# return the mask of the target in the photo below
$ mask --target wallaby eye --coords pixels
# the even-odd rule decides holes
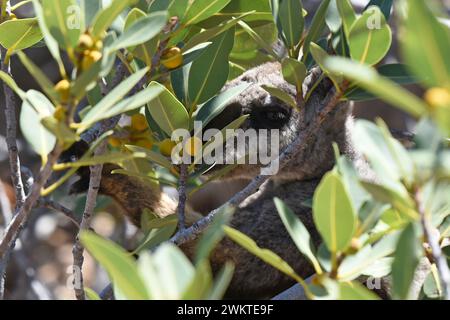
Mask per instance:
[[[283,127],[288,121],[290,115],[288,111],[278,106],[272,107],[266,107],[258,108],[252,115],[252,121],[255,128],[261,128],[274,129]]]

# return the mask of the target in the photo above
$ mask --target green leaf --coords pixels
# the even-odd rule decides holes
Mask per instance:
[[[331,0],[322,0],[320,5],[315,14],[309,30],[304,42],[303,49],[303,56],[302,61],[305,62],[307,58],[310,48],[311,43],[316,41],[320,36],[326,24],[325,22],[326,14]]]
[[[307,70],[306,66],[301,62],[295,59],[291,58],[285,58],[282,62],[282,73],[285,80],[290,83],[296,87],[298,93],[302,94],[302,87],[304,79],[306,78]]]
[[[289,106],[295,109],[298,109],[297,104],[294,98],[289,94],[285,91],[276,87],[272,87],[265,85],[261,85],[261,87],[271,95],[279,99],[283,102],[287,104]]]
[[[20,118],[20,128],[25,138],[34,150],[40,155],[44,162],[46,162],[47,156],[52,150],[56,143],[56,137],[47,130],[41,123],[42,119],[52,116],[54,111],[54,105],[41,93],[35,90],[31,90],[26,93],[21,109]]]
[[[245,17],[253,15],[249,12],[225,21],[221,24],[212,28],[205,30],[197,34],[194,34],[187,42],[183,48],[183,51],[187,51],[195,47],[200,44],[204,43],[208,41],[222,33],[228,30],[232,27],[236,25],[236,24]]]
[[[421,247],[413,224],[409,224],[402,232],[398,241],[393,263],[392,264],[392,274],[393,294],[394,298],[404,300],[409,298],[409,293],[412,282],[414,278],[415,271],[419,263],[421,256]]]
[[[262,36],[255,31],[256,28],[252,28],[247,24],[243,21],[239,21],[238,24],[250,37],[256,45],[265,50],[270,56],[276,60],[280,60],[280,58],[276,52],[274,50],[271,44],[273,39],[269,39],[266,41],[265,37]],[[253,58],[255,53],[254,51],[255,50],[250,50],[250,53]],[[235,40],[236,40],[240,39],[237,36]],[[245,44],[248,45],[248,43]],[[250,60],[254,58],[249,59]]]
[[[202,121],[202,126],[206,127],[208,123],[212,120],[217,116],[222,113],[231,100],[242,93],[248,88],[250,84],[246,83],[229,89],[221,93],[217,96],[210,100],[201,107],[196,115],[195,120],[198,121]]]
[[[81,3],[82,12],[84,12],[84,21],[85,27],[87,27],[91,26],[96,14],[101,10],[102,4],[102,0],[82,0]]]
[[[189,97],[192,105],[202,104],[218,93],[225,83],[227,81],[229,69],[228,64],[228,56],[232,49],[234,41],[234,28],[232,28],[215,38],[202,55],[202,59],[199,59],[193,62],[189,74]]]
[[[152,66],[152,60],[153,56],[157,49],[158,42],[156,37],[151,40],[141,44],[135,47],[128,47],[127,49],[136,57],[144,62],[148,66]],[[133,8],[129,13],[125,21],[124,28],[125,32],[138,20],[146,17],[147,15],[145,12],[137,8]]]
[[[150,14],[147,16],[139,19],[126,29],[122,35],[113,43],[109,50],[114,51],[121,49],[143,44],[150,40],[159,34],[165,25],[168,18],[166,10],[162,12],[157,12]]]
[[[386,102],[410,114],[418,118],[427,113],[427,107],[422,100],[402,88],[394,82],[381,76],[372,68],[352,61],[348,59],[337,57],[328,57],[325,62],[325,67],[332,72],[339,73],[343,73],[345,77],[357,83],[358,86],[375,95]]]
[[[79,16],[79,12],[74,13],[72,12],[73,8],[79,8],[75,0],[42,0],[42,5],[45,23],[50,33],[59,44],[60,48],[67,50],[72,49],[77,45],[81,31],[81,21]]]
[[[352,26],[356,20],[357,19],[356,14],[350,1],[348,0],[336,0],[337,4],[338,10],[342,19],[344,32],[347,38],[348,38],[350,31],[350,30]]]
[[[86,297],[90,300],[92,301],[96,301],[101,300],[100,296],[93,290],[89,288],[85,287],[84,289]]]
[[[45,42],[49,51],[58,64],[59,69],[61,74],[64,74],[64,65],[61,58],[60,51],[58,43],[52,35],[49,30],[46,24],[43,9],[39,0],[33,0],[34,11],[41,31],[44,37]]]
[[[186,25],[195,24],[208,18],[218,12],[226,6],[231,0],[197,0],[192,2],[187,10],[186,14],[182,21]]]
[[[170,239],[170,237],[174,234],[177,227],[177,222],[178,220],[176,216],[174,221],[171,216],[170,223],[168,221],[165,226],[156,229],[150,230],[148,234],[142,242],[133,252],[133,254],[138,254],[147,250],[154,248],[164,242]],[[168,220],[168,217],[164,218],[157,218],[157,220]]]
[[[338,270],[339,279],[343,281],[351,281],[366,273],[380,260],[390,255],[395,252],[397,242],[399,235],[398,233],[392,233],[383,238],[372,247],[368,245],[361,249],[354,255],[347,256],[341,263]]]
[[[356,213],[351,202],[347,191],[339,175],[335,172],[330,172],[323,178],[316,191],[313,200],[313,215],[314,221],[327,246],[330,251],[335,253],[346,249],[350,243],[356,226]]]
[[[225,207],[220,209],[220,211],[206,231],[203,234],[198,243],[196,247],[195,261],[198,263],[208,258],[211,252],[222,239],[224,236],[223,226],[228,224],[235,210],[230,207]]]
[[[392,33],[390,28],[386,21],[384,16],[378,7],[374,6],[363,13],[363,15],[352,25],[348,38],[348,43],[352,59],[369,65],[375,65],[383,59],[389,50],[392,42]]]
[[[438,21],[429,8],[426,1],[408,1],[408,17],[404,22],[404,33],[402,37],[403,41],[402,49],[404,58],[411,70],[423,81],[430,86],[443,87],[450,89],[450,52],[450,34],[447,28]]]
[[[292,49],[299,44],[301,39],[304,27],[303,8],[301,0],[281,0],[279,6],[278,10],[277,25],[280,29],[279,32],[282,36],[282,38],[287,46],[287,47]]]
[[[136,0],[113,0],[109,6],[98,12],[94,19],[93,24],[92,32],[91,33],[94,38],[103,38],[103,33],[109,28],[119,15],[123,12],[125,8],[134,4],[138,1]]]
[[[189,129],[189,116],[183,104],[166,88],[162,85],[156,82],[151,82],[148,88],[155,88],[162,92],[157,98],[147,104],[148,110],[151,116],[156,122],[160,128],[170,136],[176,129]]]
[[[411,159],[401,144],[390,135],[385,127],[384,130],[373,123],[365,120],[356,121],[354,134],[352,139],[356,147],[369,161],[377,176],[381,183],[392,188],[394,190],[404,190],[399,185],[400,181],[409,182],[414,173],[414,167]]]
[[[274,201],[279,214],[284,224],[290,235],[297,247],[303,255],[305,255],[312,264],[317,273],[321,273],[322,270],[318,261],[313,252],[315,251],[312,245],[311,240],[310,233],[301,221],[292,211],[285,203],[278,198],[275,198]]]
[[[326,18],[326,23],[331,32],[334,34],[339,32],[342,26],[342,21],[337,5],[336,0],[332,0],[328,8]]]
[[[208,296],[208,299],[213,300],[218,300],[222,299],[225,294],[226,290],[231,282],[234,271],[234,266],[229,262],[227,262],[219,272]]]
[[[75,142],[79,140],[79,137],[63,122],[59,121],[52,116],[41,119],[41,124],[48,130],[56,137],[58,141],[63,143],[64,148],[68,148]]]
[[[290,265],[274,252],[267,249],[263,249],[258,246],[255,241],[250,238],[241,232],[237,230],[227,226],[224,227],[225,234],[235,242],[251,253],[270,265],[275,268],[292,278],[299,282],[303,281]]]
[[[358,282],[354,281],[355,282],[339,282],[339,289],[340,293],[339,296],[339,300],[380,300],[380,298],[374,293],[369,290]]]
[[[4,23],[0,24],[0,44],[5,48],[14,51],[25,49],[30,47],[42,40],[43,36],[38,24],[37,18],[29,18],[27,19],[22,19],[5,21]]]
[[[135,152],[144,153],[146,156],[146,158],[153,162],[166,168],[171,169],[172,165],[170,161],[159,153],[152,151],[148,149],[136,146],[128,145],[126,146],[130,151]]]
[[[142,255],[138,261],[139,271],[145,281],[147,287],[152,299],[165,300],[169,300],[180,299],[185,293],[192,281],[195,275],[195,269],[179,248],[172,244],[162,244],[151,256],[147,254]]]
[[[81,123],[81,126],[83,129],[95,123],[100,120],[105,118],[105,113],[112,110],[110,109],[120,101],[124,99],[128,92],[134,88],[145,75],[148,71],[148,68],[143,68],[132,75],[122,82],[116,87],[107,95],[95,106],[86,114]]]
[[[36,81],[41,87],[44,91],[53,101],[57,102],[61,99],[58,94],[54,88],[54,84],[50,81],[45,73],[36,65],[34,63],[31,59],[29,59],[27,55],[22,52],[18,52],[18,56],[21,62],[32,76],[34,77]]]
[[[25,98],[25,94],[27,94],[21,89],[20,88],[12,77],[3,71],[0,71],[0,79],[6,84],[23,100]]]
[[[403,64],[395,64],[386,64],[381,66],[377,68],[379,75],[384,77],[398,84],[404,85],[409,84],[417,83],[418,81],[410,72],[407,66]],[[361,101],[373,99],[377,99],[374,95],[362,89],[357,86],[353,86],[353,87],[346,91],[345,95],[349,100],[356,101]]]
[[[334,85],[338,88],[343,79],[341,74],[335,74],[326,68],[325,62],[326,60],[329,56],[327,52],[321,47],[317,44],[311,42],[310,49],[311,54],[316,62],[328,77],[333,81]]]
[[[138,272],[138,268],[136,263],[130,255],[123,249],[113,242],[100,237],[91,232],[83,231],[80,236],[81,241],[83,245],[98,262],[104,267],[116,288],[129,299],[134,300],[145,300],[149,298],[146,287]]]

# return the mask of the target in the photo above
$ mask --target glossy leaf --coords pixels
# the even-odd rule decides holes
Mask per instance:
[[[307,58],[310,48],[311,43],[316,41],[321,35],[326,23],[325,24],[326,13],[328,9],[329,3],[330,5],[330,0],[322,0],[320,5],[315,14],[309,30],[304,42],[303,49],[303,56],[302,61],[305,62]]]
[[[378,296],[362,285],[358,282],[354,281],[355,282],[343,282],[339,283],[339,290],[340,292],[339,296],[339,300],[381,300]]]
[[[356,213],[351,202],[347,191],[339,175],[335,172],[330,172],[323,178],[316,191],[313,200],[313,215],[314,221],[328,248],[332,252],[337,252],[346,249],[352,239],[356,224]]]
[[[162,92],[158,97],[147,104],[148,110],[151,116],[156,122],[160,128],[170,136],[176,129],[189,129],[189,116],[184,106],[170,91],[160,84],[156,82],[151,82],[148,88],[154,88]]]
[[[145,300],[149,298],[148,296],[146,287],[143,280],[139,275],[137,265],[131,256],[123,249],[116,244],[108,240],[106,240],[90,232],[85,231],[81,234],[80,238],[83,245],[92,255],[107,271],[116,288],[129,299],[136,300]]]
[[[112,0],[109,6],[98,12],[94,19],[93,24],[92,32],[91,33],[93,37],[98,38],[102,38],[104,33],[111,25],[118,16],[123,12],[125,8],[137,2],[137,0]]]
[[[392,265],[392,274],[393,296],[398,299],[408,299],[412,282],[414,277],[415,271],[419,263],[421,255],[421,247],[413,224],[409,224],[402,232],[397,245],[396,251]]]
[[[5,21],[4,23],[0,24],[0,43],[3,47],[12,51],[20,50],[28,48],[34,45],[42,40],[43,36],[38,24],[37,18],[29,18],[27,19],[22,19]]]
[[[238,86],[231,88],[221,93],[217,96],[209,101],[201,107],[196,115],[195,120],[197,121],[201,121],[203,127],[206,127],[208,123],[221,113],[223,112],[225,108],[229,105],[230,101],[234,99],[248,88],[251,84],[243,84]]]
[[[150,40],[159,34],[165,25],[168,18],[167,16],[167,12],[163,11],[150,14],[147,16],[139,19],[126,29],[122,35],[115,41],[109,49],[112,51],[143,44]]]
[[[362,16],[358,18],[351,28],[348,38],[348,42],[352,59],[357,61],[371,65],[375,65],[383,59],[387,53],[391,45],[392,39],[392,33],[390,28],[386,21],[384,16],[378,7],[374,6],[365,11]]]
[[[228,57],[234,42],[234,28],[232,28],[215,38],[202,55],[202,59],[199,59],[193,62],[189,74],[189,97],[192,105],[197,105],[205,102],[218,93],[225,83],[227,81],[229,69],[228,64]]]
[[[299,43],[302,36],[303,31],[304,27],[303,8],[301,0],[281,0],[279,4],[277,22],[277,24],[280,28],[279,32],[288,48],[293,48]]]
[[[285,58],[282,62],[282,72],[284,79],[296,87],[298,93],[302,93],[302,88],[303,82],[306,77],[307,71],[306,66],[301,62],[295,59],[291,58]]]
[[[312,246],[310,233],[301,221],[292,211],[285,203],[278,198],[275,198],[274,201],[279,214],[284,224],[292,239],[301,253],[305,255],[315,268],[316,272],[320,273],[322,270],[318,261],[314,254],[315,249]]]
[[[231,0],[197,0],[192,2],[187,10],[186,14],[182,22],[187,25],[195,24],[210,17],[225,7]]]
[[[356,14],[350,1],[351,0],[336,0],[337,4],[337,7],[340,14],[342,20],[342,24],[346,37],[348,38],[350,31],[350,30],[352,26],[356,20],[357,19]]]
[[[428,7],[427,1],[408,1],[408,18],[404,22],[404,30],[402,50],[404,58],[411,69],[420,79],[430,86],[443,87],[450,89],[450,52],[450,34],[447,28],[439,22]]]
[[[280,89],[276,87],[273,87],[265,85],[261,85],[261,87],[271,95],[275,97],[285,103],[289,106],[295,109],[297,108],[297,105],[295,99],[289,94],[283,90]]]
[[[81,21],[79,16],[79,12],[73,12],[73,8],[79,8],[75,0],[42,0],[42,6],[45,22],[45,23],[50,33],[59,44],[60,47],[67,50],[73,48],[77,45],[81,31]]]
[[[342,73],[347,78],[357,83],[361,87],[375,95],[381,99],[404,111],[409,113],[415,117],[420,117],[426,113],[427,107],[421,100],[402,88],[394,82],[386,78],[380,76],[373,68],[356,63],[344,58],[335,57],[331,57],[326,60],[325,64],[326,68],[335,73]]]
[[[51,152],[55,145],[56,141],[56,137],[45,128],[41,123],[42,119],[52,116],[54,111],[54,107],[50,101],[41,93],[35,90],[31,90],[26,93],[22,106],[20,116],[20,127],[24,136],[33,149],[40,155],[44,162],[46,161],[47,155]]]

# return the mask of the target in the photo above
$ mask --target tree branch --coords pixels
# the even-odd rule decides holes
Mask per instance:
[[[445,257],[442,252],[441,245],[440,247],[438,233],[434,232],[426,211],[422,197],[421,189],[417,189],[414,194],[414,199],[418,210],[420,215],[420,218],[426,241],[430,245],[432,253],[433,261],[436,265],[438,271],[444,298],[447,300],[450,300],[450,271]]]
[[[78,219],[73,211],[58,203],[49,199],[41,198],[37,201],[36,207],[40,207],[54,210],[63,214],[69,219],[79,228],[80,228],[80,224],[78,220],[80,219]]]
[[[82,231],[89,230],[92,217],[96,206],[98,193],[100,186],[102,175],[103,165],[90,166],[90,179],[85,208],[81,222],[79,232],[76,238],[73,248],[73,258],[74,262],[73,265],[74,287],[75,293],[77,300],[85,300],[85,294],[84,290],[82,269],[84,261],[83,252],[84,254],[84,248],[80,241],[80,235]],[[106,149],[106,144],[104,141],[95,152],[96,157],[97,156],[103,155]]]
[[[182,164],[179,166],[180,170],[179,184],[178,191],[178,196],[179,196],[177,212],[178,211],[179,226],[179,230],[186,230],[185,211],[187,197],[186,194],[186,184],[188,176],[187,168],[187,164]]]

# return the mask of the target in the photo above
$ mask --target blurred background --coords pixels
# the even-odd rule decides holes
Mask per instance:
[[[72,260],[72,246],[77,230],[75,224],[61,214],[47,209],[36,209],[16,248],[9,266],[6,287],[6,299],[74,299],[74,294],[71,286]],[[118,214],[119,210],[109,198],[100,197],[92,227],[99,234],[112,239],[127,248],[131,248],[134,244],[136,230]],[[381,117],[393,129],[412,132],[414,123],[404,114],[378,100],[355,104],[354,117],[370,119]],[[246,184],[246,180],[233,182],[213,183],[197,193],[191,200],[191,207],[200,212],[207,212],[217,207]],[[0,121],[0,195],[8,198],[10,205],[14,208],[14,196],[10,186],[9,169],[5,139],[4,98],[1,91],[0,102],[1,108]],[[59,80],[56,65],[45,47],[28,49],[26,53],[44,72],[55,83]],[[99,269],[86,253],[84,274],[85,285],[97,291],[101,290],[108,281],[106,274]],[[40,89],[30,74],[13,57],[12,67],[14,78],[23,90]],[[67,190],[63,188],[54,194],[54,198],[80,216],[84,207],[84,196],[67,196]],[[22,165],[35,173],[39,169],[40,159],[31,149],[21,137],[19,146]],[[400,61],[395,41],[385,63],[394,63]],[[26,5],[16,13],[19,18],[33,16],[32,5]],[[302,0],[307,11],[313,13],[320,2],[316,0]],[[352,1],[359,12],[365,7],[368,1]],[[418,95],[422,94],[416,86],[409,86]],[[395,30],[395,18],[392,18],[391,26]],[[17,111],[21,105],[17,99]],[[0,229],[5,227],[0,220]],[[15,4],[19,0],[14,0],[10,3]],[[166,191],[173,194],[171,190]]]

